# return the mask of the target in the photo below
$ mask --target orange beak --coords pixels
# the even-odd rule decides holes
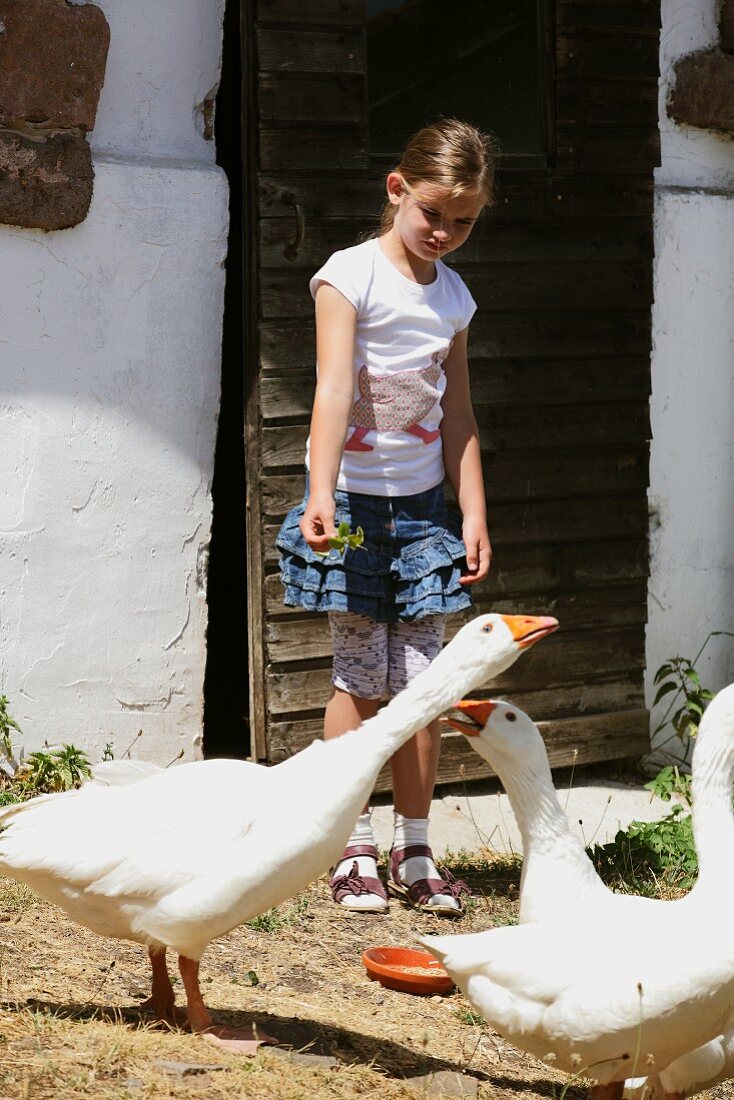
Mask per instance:
[[[463,700],[453,706],[452,711],[459,711],[467,717],[468,721],[463,721],[448,716],[445,720],[448,724],[466,736],[471,737],[479,736],[496,705],[492,700]]]
[[[509,628],[513,637],[517,642],[520,648],[526,648],[532,645],[537,641],[558,629],[560,623],[553,617],[543,616],[503,615],[502,618]]]

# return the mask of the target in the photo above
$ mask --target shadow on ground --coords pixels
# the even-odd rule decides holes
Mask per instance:
[[[351,1065],[367,1065],[394,1079],[405,1080],[445,1072],[467,1074],[476,1080],[511,1093],[530,1093],[558,1097],[559,1083],[539,1077],[531,1081],[518,1080],[502,1075],[494,1075],[446,1060],[422,1055],[400,1044],[346,1029],[265,1013],[223,1012],[219,1010],[216,1019],[235,1027],[245,1027],[253,1022],[280,1040],[281,1049],[337,1058],[341,1062]],[[113,1008],[106,1005],[62,1003],[31,999],[23,1003],[3,1002],[1,1007],[9,1011],[26,1010],[50,1014],[63,1019],[80,1021],[93,1019],[144,1027],[148,1022],[134,1004]],[[570,1100],[582,1100],[586,1095],[583,1089],[569,1088],[563,1094]]]

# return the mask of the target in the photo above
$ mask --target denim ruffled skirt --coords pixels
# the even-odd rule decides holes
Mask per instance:
[[[456,612],[471,606],[471,593],[458,582],[466,566],[465,547],[460,535],[460,518],[447,510],[442,485],[415,495],[388,498],[336,490],[336,525],[346,520],[353,532],[362,526],[365,538],[361,547],[320,557],[309,548],[298,527],[308,496],[308,481],[304,500],[287,514],[277,538],[285,605],[315,611],[354,611],[380,622],[410,621],[428,615]]]

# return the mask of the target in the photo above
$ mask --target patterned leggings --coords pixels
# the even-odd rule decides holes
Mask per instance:
[[[360,698],[379,699],[396,695],[420,672],[428,666],[441,650],[445,628],[445,614],[430,615],[410,622],[382,623],[361,614],[348,612],[328,612],[334,651],[332,681],[336,687]]]

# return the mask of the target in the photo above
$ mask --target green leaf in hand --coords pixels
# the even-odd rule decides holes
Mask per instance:
[[[351,533],[348,521],[341,521],[337,529],[337,535],[329,538],[330,551],[326,552],[320,552],[314,551],[319,557],[328,557],[332,550],[335,550],[344,557],[347,549],[355,550],[362,547],[364,540],[364,531],[359,525],[355,533]]]

